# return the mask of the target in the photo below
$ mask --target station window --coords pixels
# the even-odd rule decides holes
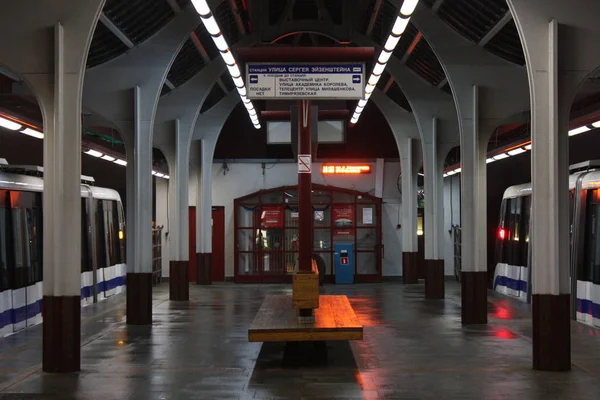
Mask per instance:
[[[87,199],[83,198],[81,201],[81,272],[85,272],[92,271],[93,269],[89,251],[89,238],[88,225],[89,215],[88,204]]]

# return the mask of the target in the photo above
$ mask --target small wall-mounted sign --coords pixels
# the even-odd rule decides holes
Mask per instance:
[[[322,174],[338,174],[342,175],[370,174],[372,170],[371,165],[366,164],[364,165],[360,165],[356,164],[352,165],[335,165],[327,164],[322,166]]]

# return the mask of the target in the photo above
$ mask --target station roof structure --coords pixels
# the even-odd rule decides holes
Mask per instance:
[[[233,46],[246,36],[253,34],[256,24],[253,20],[252,3],[261,2],[263,24],[292,24],[299,21],[317,21],[337,25],[348,19],[350,28],[380,46],[384,44],[397,14],[398,3],[390,0],[355,0],[347,12],[343,0],[223,0],[218,2],[213,12],[227,42]],[[190,0],[133,0],[129,1],[107,0],[94,33],[87,61],[87,69],[96,68],[119,57],[126,57],[128,52],[146,42],[160,31],[181,12],[195,12]],[[517,29],[505,0],[421,0],[422,4],[429,8],[445,23],[475,46],[481,47],[509,63],[524,66],[525,60]],[[452,93],[443,68],[434,51],[415,23],[410,22],[394,51],[394,55],[418,78],[450,98]],[[184,41],[169,70],[160,96],[167,96],[198,74],[212,61],[220,56],[203,24],[199,23]],[[0,111],[18,116],[41,127],[42,121],[41,113],[34,97],[24,89],[16,90],[18,78],[0,74]],[[268,43],[257,43],[258,46],[355,46],[357,44],[310,31],[291,32]],[[490,151],[515,142],[527,140],[529,133],[529,115],[525,109],[523,116],[499,128],[490,142]],[[93,143],[108,144],[117,152],[125,152],[117,133],[97,125],[84,111],[84,139]],[[572,119],[584,118],[600,108],[600,88],[592,84],[590,89],[579,95],[573,106]],[[207,95],[200,112],[204,113],[225,98],[235,87],[226,70]],[[408,100],[400,87],[386,70],[376,87],[407,112],[412,111]],[[247,128],[244,118],[231,118],[223,129],[225,138],[234,139],[237,132]],[[346,108],[351,114],[355,102],[337,102],[336,107]],[[270,105],[260,101],[256,105],[261,110],[269,109]],[[456,150],[450,155],[449,165],[458,160]],[[368,118],[382,118],[378,111],[372,111]],[[389,135],[389,131],[383,129],[381,135]],[[371,103],[367,108],[377,107]]]

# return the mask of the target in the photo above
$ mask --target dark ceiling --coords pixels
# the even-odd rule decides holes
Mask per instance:
[[[190,0],[107,0],[94,34],[88,58],[88,68],[96,67],[111,60],[143,43],[174,19],[178,12],[187,8],[186,12],[193,12]],[[524,65],[524,56],[517,30],[505,0],[421,0],[422,4],[431,9],[445,23],[469,41],[512,63]],[[266,7],[263,24],[278,24],[287,21],[318,20],[341,25],[345,14],[351,22],[351,26],[381,46],[386,39],[397,12],[396,2],[388,0],[263,0]],[[442,67],[431,47],[412,22],[407,28],[393,54],[420,78],[450,96],[451,91]],[[166,95],[196,76],[206,65],[219,56],[211,39],[201,23],[185,40],[169,71],[161,95]],[[233,45],[245,35],[251,34],[253,27],[250,11],[253,0],[220,0],[213,12],[229,44]],[[0,108],[21,116],[41,126],[41,114],[33,98],[13,93],[8,87],[13,84],[0,75]],[[300,32],[283,37],[275,43],[263,43],[262,46],[353,46],[353,43],[341,43],[321,35]],[[394,79],[386,72],[376,86],[402,108],[411,112],[409,103]],[[205,112],[226,96],[234,87],[229,76],[226,72],[213,86],[201,110]],[[495,135],[494,144],[528,135],[528,128],[519,127],[512,130],[503,130],[502,135]],[[597,94],[589,93],[572,107],[575,113],[594,107],[600,100]],[[112,132],[88,132],[87,138],[116,146]],[[351,110],[355,103],[347,102],[347,108]],[[257,102],[258,109],[265,106],[262,102]]]

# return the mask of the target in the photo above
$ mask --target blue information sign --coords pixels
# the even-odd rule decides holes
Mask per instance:
[[[364,63],[324,63],[320,64],[298,63],[248,63],[246,67],[246,79],[248,98],[255,99],[360,99],[364,93],[364,83],[365,68]]]

